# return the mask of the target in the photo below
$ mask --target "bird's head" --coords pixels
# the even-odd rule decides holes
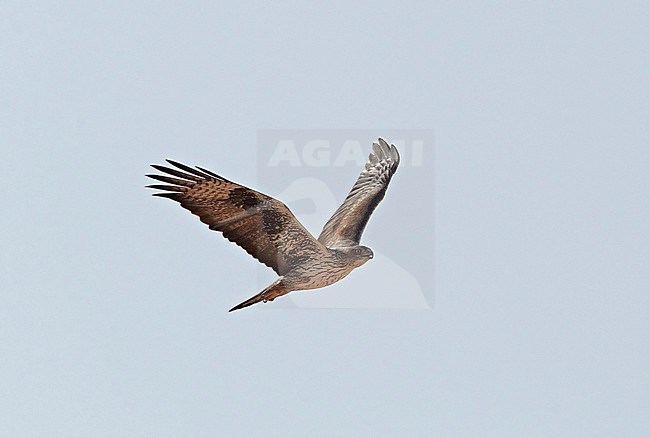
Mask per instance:
[[[350,247],[340,248],[352,261],[357,267],[362,265],[374,257],[373,251],[368,247],[361,245],[356,245]]]

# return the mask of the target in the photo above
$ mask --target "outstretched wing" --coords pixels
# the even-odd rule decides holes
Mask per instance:
[[[329,248],[355,245],[359,243],[364,229],[371,215],[384,196],[389,183],[399,164],[400,157],[395,145],[390,145],[380,138],[377,143],[373,143],[372,150],[367,163],[345,200],[325,225],[318,239],[324,245]]]
[[[153,195],[171,199],[178,202],[185,208],[197,216],[212,230],[222,232],[224,237],[240,246],[259,261],[270,267],[279,275],[283,275],[293,267],[302,263],[311,258],[318,257],[327,251],[302,225],[282,202],[263,194],[230,181],[212,172],[197,166],[196,169],[171,160],[166,161],[178,169],[157,165],[151,166],[166,175],[150,174],[146,176],[165,183],[167,185],[151,185],[146,187],[165,191]]]

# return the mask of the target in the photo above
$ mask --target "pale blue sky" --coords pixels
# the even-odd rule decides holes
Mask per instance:
[[[644,2],[407,2],[305,3],[45,2],[0,2],[0,172],[3,188],[0,243],[0,437],[407,436],[649,436],[650,180],[649,6]],[[268,129],[378,129],[433,129],[435,133],[434,196],[423,198],[403,167],[369,226],[367,238],[377,252],[413,251],[432,261],[436,297],[430,310],[362,309],[253,308],[230,314],[225,310],[258,291],[254,260],[169,201],[151,198],[144,187],[149,164],[169,157],[213,170],[258,188],[257,131]],[[435,202],[434,238],[426,251],[398,245],[400,233],[415,233],[399,205]],[[371,265],[352,274],[372,285]]]

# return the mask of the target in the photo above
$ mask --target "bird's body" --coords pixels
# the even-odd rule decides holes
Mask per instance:
[[[258,294],[231,309],[236,310],[262,301],[266,302],[293,291],[314,289],[328,286],[340,280],[373,257],[372,251],[358,242],[370,216],[383,197],[389,182],[399,163],[399,155],[395,146],[390,146],[381,138],[378,143],[374,143],[366,168],[361,174],[344,202],[325,225],[318,240],[310,234],[283,203],[271,197],[227,180],[220,176],[200,167],[194,168],[169,160],[177,169],[156,165],[151,166],[168,175],[146,175],[169,185],[152,185],[148,187],[165,191],[153,195],[169,198],[176,201],[196,215],[212,230],[222,232],[226,238],[236,243],[261,262],[270,267],[279,275],[278,279]]]

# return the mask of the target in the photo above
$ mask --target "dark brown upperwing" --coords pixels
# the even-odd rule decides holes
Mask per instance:
[[[343,203],[325,225],[318,239],[325,246],[331,248],[355,245],[359,243],[364,229],[371,215],[384,196],[389,183],[399,164],[400,159],[398,151],[394,145],[390,145],[380,138],[377,143],[373,143],[369,159],[350,192]]]
[[[157,165],[151,165],[157,170],[168,175],[150,174],[146,176],[165,183],[165,185],[151,185],[146,187],[165,191],[153,195],[171,199],[178,202],[195,215],[212,230],[222,232],[224,237],[240,246],[259,261],[270,267],[279,275],[284,275],[293,267],[324,253],[328,250],[309,233],[282,202],[256,191],[230,181],[210,171],[199,167],[195,169],[171,160],[166,161],[178,169]]]

